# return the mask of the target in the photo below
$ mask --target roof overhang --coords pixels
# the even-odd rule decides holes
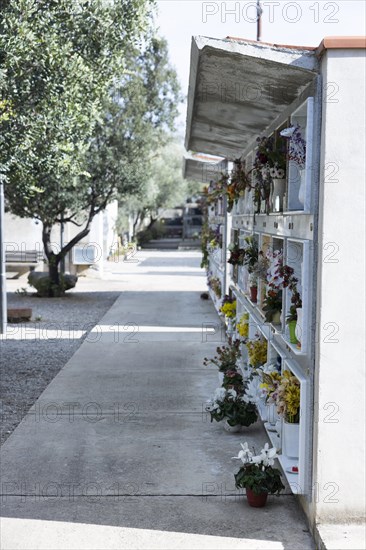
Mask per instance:
[[[183,177],[187,179],[197,181],[208,185],[211,180],[217,180],[220,175],[226,169],[226,161],[219,157],[197,154],[187,154],[183,159]]]
[[[231,159],[238,158],[249,145],[270,126],[283,111],[291,105],[318,75],[318,60],[314,49],[304,49],[297,47],[268,45],[262,43],[229,39],[222,40],[204,37],[192,37],[190,76],[188,99],[186,137],[185,145],[187,150],[198,151]]]

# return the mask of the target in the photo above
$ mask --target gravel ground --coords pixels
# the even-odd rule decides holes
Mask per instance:
[[[16,289],[28,285],[20,280],[9,282],[8,289],[15,292],[8,292],[8,307],[31,307],[33,311],[32,319],[29,323],[9,324],[7,334],[0,337],[0,406],[1,424],[0,445],[7,439],[43,391],[80,346],[87,334],[98,322],[121,294],[115,289],[108,291],[101,291],[108,286],[105,281],[80,279],[75,289],[67,293],[64,298],[38,298],[33,294],[24,296],[16,293]]]

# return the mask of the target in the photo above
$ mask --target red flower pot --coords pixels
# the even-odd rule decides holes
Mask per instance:
[[[249,505],[253,507],[263,507],[265,506],[267,501],[268,493],[262,493],[258,495],[255,494],[251,489],[247,488],[246,489],[246,494]]]
[[[250,298],[253,303],[255,303],[257,302],[257,298],[258,288],[255,286],[251,286],[250,289]]]

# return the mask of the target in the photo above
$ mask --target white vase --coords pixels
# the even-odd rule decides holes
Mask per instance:
[[[256,404],[258,411],[259,415],[263,422],[264,422],[268,421],[268,412],[267,407],[265,402],[261,400],[258,400]]]
[[[297,321],[295,330],[295,334],[297,339],[300,344],[302,340],[302,331],[303,333],[302,326],[302,308],[296,308],[297,317]]]
[[[275,403],[270,403],[266,405],[267,411],[267,420],[270,425],[274,427],[276,423],[279,418],[276,407]]]
[[[305,201],[305,188],[306,172],[305,168],[301,168],[300,170],[299,168],[300,185],[299,188],[298,199],[301,204],[304,205]]]
[[[286,187],[286,178],[279,179],[281,178],[272,178],[273,185],[272,200],[272,212],[279,212],[283,211],[283,199]]]
[[[242,427],[243,426],[239,425],[232,426],[228,423],[227,419],[224,419],[224,428],[227,432],[232,433],[237,433],[241,431]]]
[[[289,423],[284,420],[283,429],[283,445],[284,453],[288,458],[292,458],[296,459],[299,458],[299,423]]]

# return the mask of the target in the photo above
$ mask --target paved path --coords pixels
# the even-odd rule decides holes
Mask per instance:
[[[202,365],[203,357],[213,354],[221,339],[220,331],[207,333],[206,326],[219,326],[218,318],[211,303],[200,299],[200,294],[205,288],[205,275],[199,268],[200,255],[195,252],[139,252],[136,263],[109,263],[105,290],[119,282],[123,291],[119,298],[67,364],[45,390],[30,412],[3,446],[1,460],[2,526],[1,549],[164,549],[202,548],[219,549],[309,549],[313,547],[303,516],[295,499],[288,489],[280,498],[270,497],[266,509],[251,509],[234,489],[233,474],[239,465],[230,459],[239,451],[239,442],[246,440],[258,447],[267,439],[260,423],[239,434],[227,434],[220,424],[210,422],[203,410],[204,403],[218,384],[217,370]]]

